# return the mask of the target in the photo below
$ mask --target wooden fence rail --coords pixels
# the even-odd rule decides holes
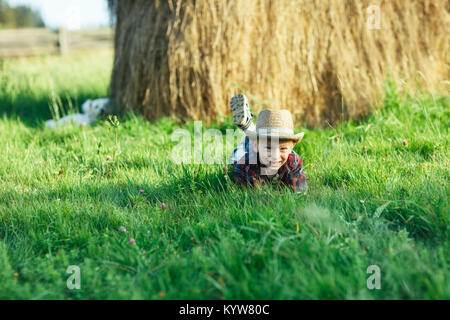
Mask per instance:
[[[12,29],[0,30],[0,59],[4,58],[48,54],[65,54],[70,51],[92,49],[113,48],[113,42],[114,32],[112,28],[107,28],[91,29],[76,31],[69,31],[63,28],[56,31],[43,28],[30,28],[26,29]]]

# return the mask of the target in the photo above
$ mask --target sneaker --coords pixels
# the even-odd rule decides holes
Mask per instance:
[[[252,122],[253,116],[249,108],[248,100],[246,96],[240,93],[232,97],[230,101],[230,107],[233,113],[233,122],[239,127],[243,130],[245,130],[249,127]]]

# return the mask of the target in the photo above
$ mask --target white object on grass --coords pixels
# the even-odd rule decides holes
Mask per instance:
[[[93,100],[90,99],[84,102],[81,108],[83,113],[77,113],[66,116],[58,120],[50,120],[46,121],[46,126],[50,128],[54,128],[71,122],[83,126],[88,125],[97,120],[98,117],[102,111],[106,108],[109,103],[109,98],[102,98]]]

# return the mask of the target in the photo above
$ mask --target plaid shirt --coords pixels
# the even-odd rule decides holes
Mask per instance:
[[[249,153],[247,148],[244,156],[239,161],[235,161],[233,170],[234,182],[239,185],[257,187],[258,183],[269,183],[280,186],[288,186],[291,190],[297,192],[295,193],[305,192],[307,188],[306,177],[302,169],[303,163],[302,159],[293,150],[289,155],[287,161],[278,170],[274,177],[270,178],[266,175],[261,175],[261,169],[263,166],[260,161],[258,153],[257,156],[257,164],[249,164]]]

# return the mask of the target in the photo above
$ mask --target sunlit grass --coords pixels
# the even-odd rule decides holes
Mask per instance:
[[[419,92],[411,96],[400,96],[393,85],[387,85],[383,108],[363,121],[343,123],[335,128],[319,129],[297,128],[306,132],[304,140],[294,149],[303,157],[309,184],[308,195],[299,195],[267,189],[242,191],[236,188],[222,169],[222,165],[175,165],[171,159],[171,133],[178,125],[164,118],[150,124],[136,115],[121,119],[116,129],[103,119],[91,127],[67,126],[54,131],[44,128],[42,120],[50,116],[48,103],[50,94],[73,101],[76,109],[84,98],[106,96],[111,62],[111,56],[81,55],[75,59],[55,57],[5,62],[2,71],[0,107],[5,114],[0,121],[0,266],[0,298],[70,298],[233,299],[395,298],[450,298],[448,225],[449,221],[449,113],[448,98]],[[381,290],[370,290],[366,287],[367,267],[374,264],[381,268]],[[66,286],[68,265],[78,265],[81,269],[81,290],[69,290]],[[233,127],[231,121],[218,125],[221,130]],[[166,203],[167,209],[162,211],[161,202]],[[192,132],[192,122],[185,126]],[[128,232],[119,231],[122,225]]]

